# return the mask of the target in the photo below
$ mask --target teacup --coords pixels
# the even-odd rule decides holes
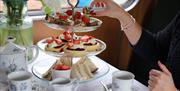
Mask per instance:
[[[132,91],[132,87],[134,78],[135,77],[133,73],[126,71],[115,71],[114,73],[113,71],[112,78],[112,91]]]
[[[53,88],[53,91],[76,91],[78,87],[79,83],[75,80],[72,80],[68,78],[57,78],[53,80],[50,82],[50,84]]]
[[[15,71],[17,72],[13,72],[9,74],[8,75],[9,87],[9,91],[32,91],[32,87],[31,82],[32,74],[30,72],[22,71]]]

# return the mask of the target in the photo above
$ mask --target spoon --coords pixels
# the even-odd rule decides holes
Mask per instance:
[[[105,85],[103,81],[100,81],[100,82],[103,86],[105,90],[105,91],[109,91],[109,90],[106,85]]]

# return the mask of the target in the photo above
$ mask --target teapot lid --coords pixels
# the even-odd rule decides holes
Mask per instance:
[[[25,49],[15,44],[14,41],[17,39],[11,36],[10,35],[7,39],[7,44],[3,47],[1,48],[0,53],[1,54],[13,54],[21,52],[23,52]]]

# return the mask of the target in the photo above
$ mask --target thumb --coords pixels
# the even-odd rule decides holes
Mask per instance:
[[[160,68],[165,74],[170,75],[171,75],[171,74],[164,64],[163,64],[159,61],[158,60],[158,64]]]

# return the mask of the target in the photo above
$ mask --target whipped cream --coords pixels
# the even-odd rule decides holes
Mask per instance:
[[[87,43],[96,44],[97,42],[95,38],[91,38],[93,39],[90,39],[86,42],[84,43]]]
[[[52,48],[59,46],[54,40],[52,43],[48,44],[49,47]]]
[[[74,49],[80,48],[84,49],[84,47],[82,43],[78,44],[75,44],[69,48]]]

